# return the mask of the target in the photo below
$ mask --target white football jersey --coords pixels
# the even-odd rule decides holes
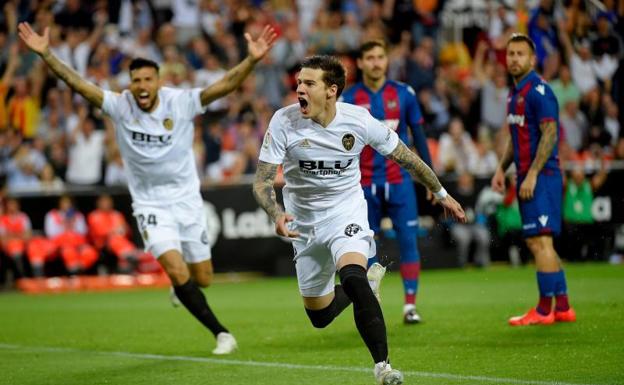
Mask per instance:
[[[150,113],[144,112],[138,107],[134,98],[129,90],[125,90],[120,94],[104,90],[103,111],[113,119],[115,127],[117,141],[127,173],[129,189],[134,203],[144,204],[180,201],[189,198],[199,196],[199,180],[196,169],[192,147],[194,132],[193,117],[204,112],[200,99],[201,89],[184,90],[165,87],[161,87],[158,94],[159,104],[155,110]]]
[[[395,149],[399,140],[397,134],[372,116],[364,107],[338,102],[336,106],[336,116],[328,126],[324,127],[310,119],[302,117],[299,104],[294,104],[278,110],[273,116],[266,133],[259,157],[261,161],[274,164],[283,164],[286,185],[283,190],[284,202],[286,211],[294,215],[298,223],[317,223],[330,217],[341,210],[347,210],[364,198],[360,183],[360,154],[366,145],[370,145],[382,155],[387,155]]]

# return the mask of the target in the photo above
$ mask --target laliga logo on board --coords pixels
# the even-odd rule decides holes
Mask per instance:
[[[220,234],[227,240],[238,239],[261,238],[268,238],[277,236],[275,233],[274,227],[267,214],[260,208],[253,211],[246,211],[238,213],[233,208],[225,208],[222,212],[220,217],[214,205],[204,200],[204,210],[206,214],[207,240],[210,245],[214,246]]]

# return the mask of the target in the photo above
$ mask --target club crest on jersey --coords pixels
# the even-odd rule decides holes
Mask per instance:
[[[398,104],[396,100],[388,100],[386,104],[387,108],[390,110],[396,109]]]
[[[350,151],[354,146],[355,142],[355,138],[353,134],[347,133],[349,134],[345,134],[342,138],[342,143],[344,148],[348,151]]]
[[[173,124],[174,126],[173,120],[169,118],[165,118],[163,121],[163,125],[166,130],[171,131],[173,128]]]
[[[351,237],[355,235],[360,231],[363,229],[357,224],[353,223],[348,225],[347,225],[344,232],[347,236]]]
[[[522,105],[520,104],[524,103],[524,97],[521,95],[519,95],[516,100],[517,105]]]

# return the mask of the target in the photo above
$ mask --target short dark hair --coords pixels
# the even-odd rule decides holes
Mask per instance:
[[[369,51],[376,47],[381,47],[386,53],[387,51],[387,45],[385,41],[380,39],[375,39],[366,41],[360,46],[359,51],[359,58],[363,58],[364,54]]]
[[[159,67],[157,63],[151,60],[138,57],[140,58],[134,58],[131,62],[129,66],[129,70],[130,74],[134,70],[146,67],[150,67],[155,69],[158,74],[159,70]]]
[[[524,34],[520,33],[513,33],[507,42],[506,47],[508,47],[511,43],[524,42],[529,46],[533,54],[537,53],[536,52],[536,48],[535,44],[532,39],[528,36]]]
[[[345,86],[346,80],[346,71],[343,65],[336,57],[328,55],[316,55],[305,58],[301,64],[301,68],[321,69],[323,72],[322,80],[328,87],[334,84],[338,86],[337,96],[340,96]]]

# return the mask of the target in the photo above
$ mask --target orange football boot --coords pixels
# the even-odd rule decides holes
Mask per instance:
[[[568,310],[564,311],[556,311],[556,309],[554,313],[555,321],[558,322],[575,322],[576,320],[576,315],[574,310],[571,306]]]
[[[510,326],[516,326],[539,325],[549,325],[555,323],[555,316],[553,311],[547,315],[541,315],[535,308],[531,308],[527,313],[523,315],[510,318],[508,322]]]

